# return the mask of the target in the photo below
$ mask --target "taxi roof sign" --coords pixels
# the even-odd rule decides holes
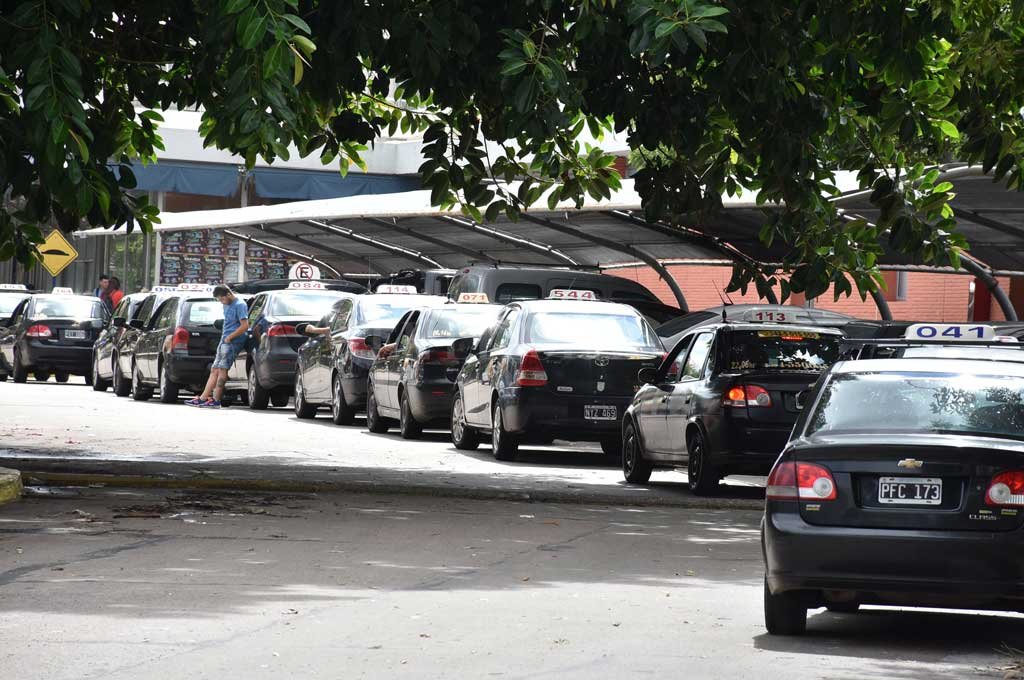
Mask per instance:
[[[486,304],[490,302],[486,293],[480,292],[464,292],[459,294],[457,301],[458,303],[469,304]]]
[[[801,309],[803,319],[798,319],[798,313],[791,309],[778,309],[782,306],[763,306],[746,309],[735,316],[727,314],[727,308],[723,310],[723,320],[765,323],[791,323],[813,321],[812,317]]]
[[[583,289],[552,289],[548,295],[548,299],[583,300],[598,300],[597,296],[594,291]]]
[[[377,287],[376,292],[386,294],[419,294],[415,286],[410,285],[383,284]]]
[[[942,324],[920,323],[909,326],[903,336],[908,340],[923,340],[937,342],[964,342],[995,341],[996,335],[994,327],[982,324]]]
[[[73,295],[75,294],[73,289],[69,287],[54,287],[52,290],[52,294],[57,295]]]
[[[28,287],[23,284],[16,284],[0,283],[0,290],[28,291]]]
[[[190,292],[212,292],[214,287],[210,284],[198,283],[181,283],[176,290]]]
[[[157,293],[176,292],[179,290],[178,286],[168,285],[156,285],[151,288],[150,293]]]
[[[319,281],[313,280],[308,280],[306,281],[293,281],[288,284],[288,289],[293,290],[326,290],[326,286]]]
[[[42,266],[54,277],[58,276],[62,271],[77,259],[79,254],[67,239],[58,229],[54,229],[47,236],[43,243],[39,244],[38,249]]]

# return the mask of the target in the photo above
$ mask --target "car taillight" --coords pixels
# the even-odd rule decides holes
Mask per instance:
[[[738,385],[729,389],[724,400],[725,406],[740,407],[770,407],[772,403],[769,392],[763,387],[756,385]]]
[[[992,478],[985,496],[986,504],[993,506],[1024,507],[1024,471],[1006,471],[998,474]]]
[[[268,328],[267,335],[271,337],[292,336],[298,335],[295,325],[283,324],[273,324]]]
[[[176,328],[172,337],[171,348],[171,352],[187,352],[190,338],[190,334],[188,330],[182,327]]]
[[[787,500],[826,501],[835,500],[837,496],[835,482],[829,470],[816,464],[786,461],[778,464],[770,473],[766,487],[766,498],[770,500]]]
[[[516,376],[516,383],[520,386],[542,386],[547,384],[548,380],[547,374],[536,350],[529,350],[523,357],[521,364]]]
[[[378,353],[368,346],[363,338],[353,338],[348,341],[349,352],[356,357],[366,359],[375,359]]]
[[[30,326],[26,332],[27,337],[44,338],[49,338],[53,335],[51,330],[48,326],[40,324]]]

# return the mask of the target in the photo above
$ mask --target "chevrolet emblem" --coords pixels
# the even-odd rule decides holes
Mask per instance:
[[[911,458],[899,460],[897,464],[899,468],[918,469],[923,468],[923,461]]]

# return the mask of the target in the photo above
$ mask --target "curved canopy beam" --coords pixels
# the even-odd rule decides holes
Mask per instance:
[[[293,241],[337,256],[346,259],[361,263],[368,268],[380,274],[388,274],[388,271],[373,263],[370,259],[334,248],[303,237],[298,235],[293,235],[275,228],[264,225],[261,225],[261,230],[268,234],[284,239]]]
[[[480,224],[474,221],[462,219],[449,215],[434,218],[464,229],[489,236],[493,239],[514,245],[525,247],[562,263],[576,266],[580,264],[573,258],[550,245],[524,238]]]
[[[324,269],[330,272],[335,276],[341,278],[342,274],[335,268],[324,261],[309,255],[304,254],[258,239],[234,231],[229,229],[224,229],[224,233],[236,239],[262,247],[289,255],[300,261],[315,265]]]
[[[364,217],[364,221],[377,225],[383,228],[403,233],[413,238],[477,259],[497,264],[498,260],[481,251],[468,248],[452,242],[416,231],[410,227],[380,218],[372,217]]]
[[[381,250],[392,253],[402,258],[421,264],[425,264],[432,268],[443,268],[441,264],[420,252],[409,249],[361,234],[347,228],[315,220],[305,220],[304,223],[315,228],[328,233],[362,243]]]

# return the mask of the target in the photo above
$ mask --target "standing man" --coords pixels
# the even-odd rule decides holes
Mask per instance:
[[[249,328],[247,304],[241,300],[225,285],[217,285],[213,291],[213,295],[224,306],[224,320],[221,340],[217,348],[210,375],[204,390],[200,396],[185,403],[188,405],[203,408],[220,408],[229,369],[233,364],[238,353],[244,347],[246,334]]]
[[[97,288],[94,289],[93,294],[96,297],[102,298],[106,292],[108,288],[109,284],[109,275],[104,273],[99,276]]]

